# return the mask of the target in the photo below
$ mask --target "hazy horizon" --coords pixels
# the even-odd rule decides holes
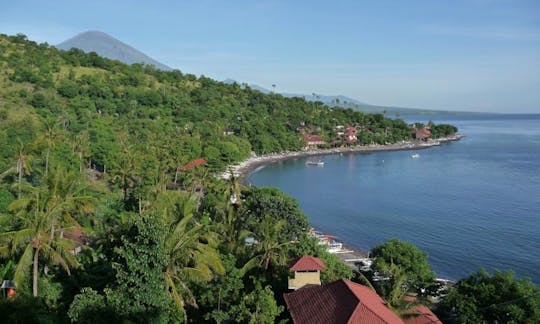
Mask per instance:
[[[163,1],[133,5],[125,1],[84,3],[69,1],[42,2],[25,0],[3,4],[0,14],[0,33],[11,34],[24,33],[32,40],[55,45],[86,30],[100,30],[141,51],[160,62],[184,72],[207,76],[220,80],[229,78],[270,88],[275,84],[277,92],[335,95],[344,95],[370,104],[428,109],[509,113],[540,113],[540,3],[535,1],[475,0],[454,2],[416,1],[401,2],[381,1],[366,2],[346,1],[332,3],[313,1],[237,1],[228,4],[209,0],[190,3]]]

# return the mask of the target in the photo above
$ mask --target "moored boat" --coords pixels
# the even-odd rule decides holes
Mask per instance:
[[[306,161],[306,165],[311,166],[324,166],[324,162],[320,160],[318,161]]]

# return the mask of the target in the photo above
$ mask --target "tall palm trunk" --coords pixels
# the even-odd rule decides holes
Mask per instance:
[[[53,218],[51,226],[51,230],[50,237],[51,241],[54,240],[55,223],[55,221]]]
[[[46,161],[45,168],[45,176],[49,175],[48,174],[49,162],[50,151],[50,147],[48,147],[46,153],[46,159],[45,163]]]
[[[79,166],[80,172],[82,175],[83,171],[83,159],[82,152],[79,152],[79,160],[80,158]]]
[[[177,167],[175,172],[174,183],[175,184],[177,184],[179,169],[179,167]]]
[[[22,167],[22,163],[19,159],[17,162],[18,181],[18,199],[20,199],[22,194],[21,186],[22,182],[22,171],[23,173]]]
[[[33,264],[33,296],[36,297],[38,296],[38,266],[39,252],[39,248],[36,248],[34,253]]]

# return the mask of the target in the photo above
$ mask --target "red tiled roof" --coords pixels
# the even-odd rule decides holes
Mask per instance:
[[[179,168],[180,171],[185,171],[197,166],[201,165],[206,164],[206,160],[202,158],[199,158],[194,160]]]
[[[426,136],[430,136],[431,134],[430,130],[426,128],[421,128],[423,129],[417,130],[417,134],[420,134]]]
[[[325,140],[320,136],[318,135],[309,134],[305,134],[304,137],[306,141],[311,142],[321,142]]]
[[[300,258],[299,258],[290,269],[292,271],[314,271],[318,270],[321,271],[326,270],[326,267],[323,261],[318,258],[311,256],[304,256]]]
[[[305,323],[348,323],[403,324],[404,322],[386,306],[382,298],[373,291],[366,287],[348,280],[339,280],[332,283],[321,286],[303,288],[291,293],[284,294],[285,301],[294,323],[298,324]]]
[[[442,322],[430,309],[423,305],[419,305],[410,312],[404,315],[404,319],[405,324],[442,324]]]
[[[442,324],[438,317],[427,307],[423,305],[419,305],[409,311],[402,316],[405,324],[426,324],[430,323],[435,324]],[[416,299],[415,297],[407,296],[404,300],[411,302],[415,301]]]
[[[360,302],[360,303],[351,317],[348,323],[403,323],[403,321],[393,312],[387,307],[383,299],[374,291],[367,287],[348,280],[343,280],[349,288],[353,292]]]

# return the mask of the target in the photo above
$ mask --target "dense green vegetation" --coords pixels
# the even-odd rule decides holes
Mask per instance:
[[[408,293],[413,293],[417,296],[422,297],[432,296],[436,295],[436,287],[435,276],[428,261],[428,255],[420,250],[412,244],[395,239],[391,239],[385,243],[375,246],[369,254],[376,259],[372,266],[372,271],[365,274],[374,282],[374,287],[394,309],[399,312],[408,310],[411,305],[403,299]],[[387,279],[385,280],[377,280],[377,277]]]
[[[130,66],[76,50],[66,52],[29,41],[23,36],[0,36],[0,272],[2,279],[14,279],[18,286],[15,299],[0,301],[0,314],[11,323],[102,322],[139,323],[220,322],[272,323],[287,318],[282,295],[287,290],[288,262],[296,257],[307,254],[320,257],[328,267],[322,275],[323,283],[349,277],[369,285],[365,277],[354,272],[307,234],[309,223],[295,200],[274,189],[242,187],[235,176],[226,181],[216,179],[215,173],[255,152],[259,154],[302,149],[305,144],[297,129],[319,134],[329,141],[335,138],[335,125],[352,124],[358,129],[358,144],[388,143],[411,139],[411,127],[401,120],[386,119],[382,114],[366,114],[273,94],[266,95],[242,85],[230,85],[176,71],[165,72],[141,65]],[[398,241],[374,249],[376,271],[392,279],[382,285],[373,284],[398,312],[403,292],[420,292],[434,280],[425,254],[412,246]],[[445,136],[457,130],[451,125],[430,125],[433,134]],[[198,157],[204,157],[209,163],[180,172],[177,168]]]
[[[0,117],[3,122],[2,147],[2,159],[11,158],[18,147],[17,138],[27,147],[40,136],[45,136],[40,143],[42,151],[59,150],[63,147],[51,147],[59,133],[79,139],[80,145],[77,149],[85,163],[99,170],[117,173],[122,163],[120,157],[124,152],[137,156],[139,165],[160,164],[160,171],[166,173],[179,164],[203,156],[214,170],[247,157],[252,150],[259,154],[300,149],[305,145],[298,133],[299,127],[323,135],[329,143],[335,138],[335,125],[355,124],[360,131],[358,136],[360,144],[397,142],[411,139],[409,126],[401,120],[386,119],[382,114],[366,114],[348,109],[330,108],[319,102],[308,102],[299,98],[286,98],[276,94],[263,94],[244,85],[220,83],[205,77],[198,77],[178,71],[166,72],[137,64],[130,66],[76,50],[60,51],[45,44],[35,44],[20,36],[0,36],[2,101],[0,105]],[[0,160],[0,169],[6,169],[6,161]]]
[[[491,275],[483,270],[479,271],[459,281],[443,301],[440,307],[443,316],[451,323],[536,323],[540,322],[540,289],[531,283],[530,279],[516,279],[511,271],[503,272],[497,271]]]

